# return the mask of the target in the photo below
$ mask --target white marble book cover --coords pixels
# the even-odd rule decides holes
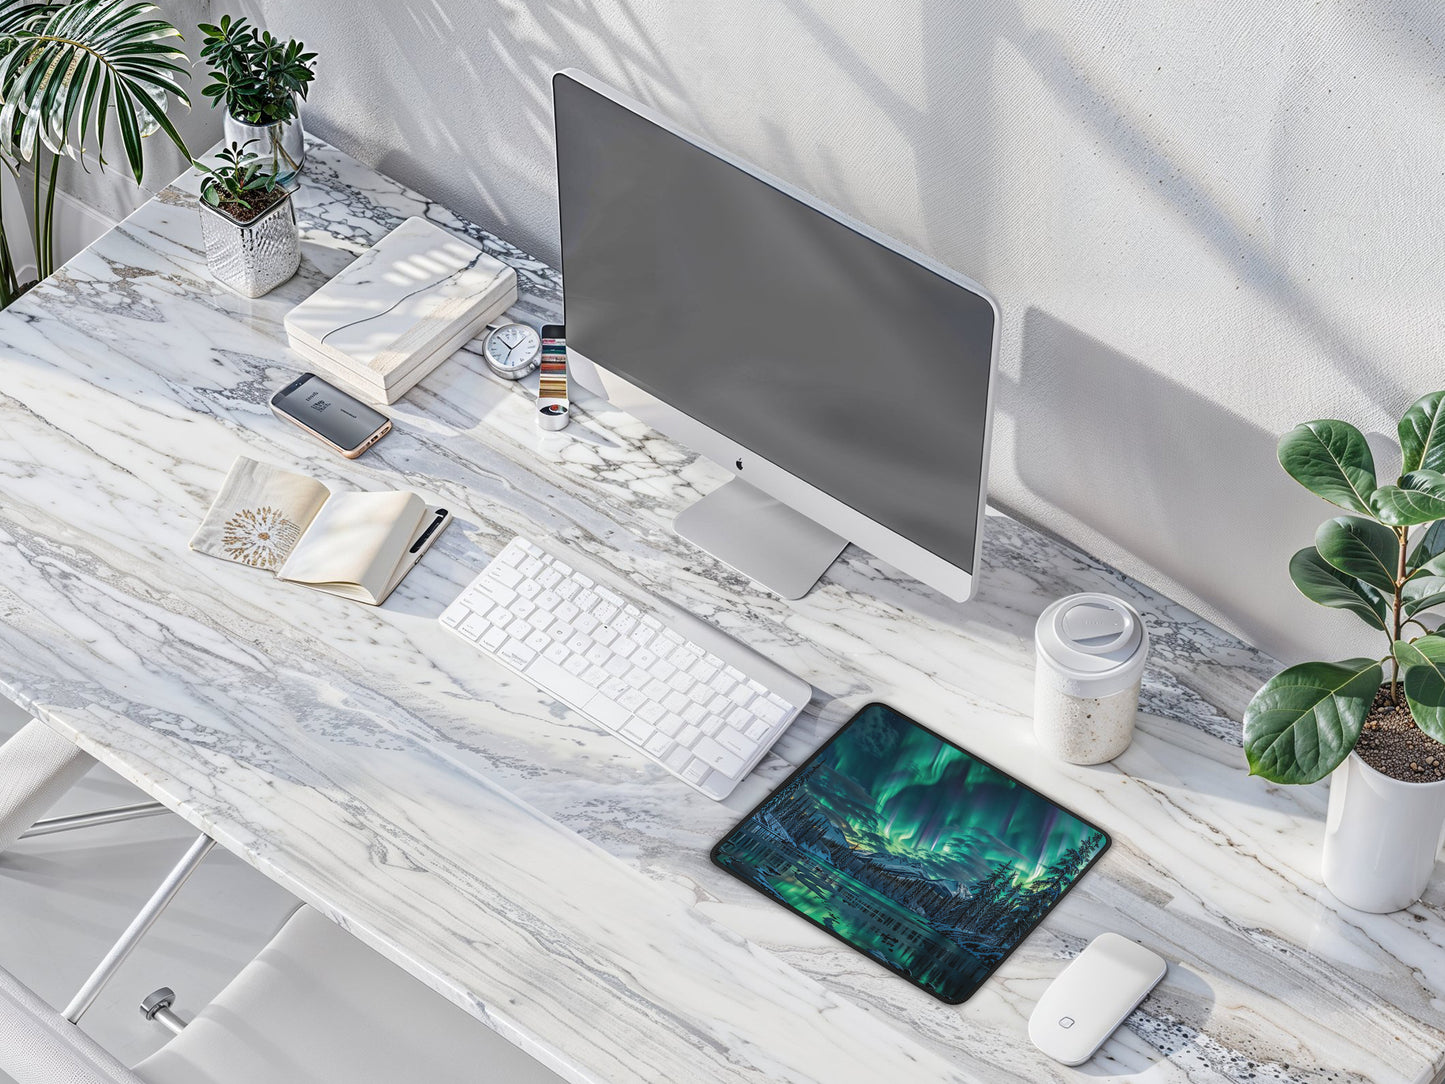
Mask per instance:
[[[397,574],[407,562],[409,545],[431,516],[424,500],[414,492],[333,492],[317,480],[239,456],[189,546],[195,551],[273,572],[277,578],[378,606],[402,578]]]
[[[322,353],[350,372],[358,382],[384,392],[406,378],[415,383],[417,367],[434,366],[517,300],[516,271],[469,242],[414,216],[389,233],[288,314],[284,324],[293,345],[310,353]]]

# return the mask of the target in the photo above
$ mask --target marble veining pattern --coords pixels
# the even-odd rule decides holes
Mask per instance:
[[[285,347],[284,312],[411,214],[463,235],[518,269],[521,296],[512,317],[537,324],[561,318],[559,277],[533,258],[313,139],[297,204],[304,258],[297,278],[254,302],[230,294],[207,277],[191,177],[182,179],[0,318],[0,689],[300,896],[576,1081],[1035,1081],[1080,1079],[1034,1052],[1023,1031],[1033,1000],[1066,959],[1104,928],[1140,938],[1171,960],[1170,974],[1086,1072],[1141,1081],[1431,1081],[1445,1063],[1445,887],[1398,916],[1364,916],[1339,907],[1317,883],[1325,788],[1277,788],[1245,777],[1236,719],[1271,662],[1183,609],[1074,550],[1001,515],[989,517],[981,596],[959,607],[853,547],[806,600],[785,603],[711,561],[671,534],[671,516],[725,479],[722,471],[603,403],[581,397],[563,434],[540,434],[533,423],[535,376],[514,387],[491,376],[471,343],[391,408],[397,431],[355,464],[332,457],[266,408],[267,397],[303,366]],[[1101,863],[968,1004],[954,1009],[931,1000],[710,866],[711,843],[867,699],[890,701],[1105,826],[1116,841]],[[445,633],[434,619],[477,569],[515,533],[549,534],[748,641],[814,683],[815,702],[728,803],[709,802]],[[413,488],[454,508],[457,520],[381,611],[322,596],[187,551],[185,544],[237,453],[315,475],[332,487]],[[1115,764],[1086,769],[1043,761],[1031,743],[1032,622],[1049,600],[1079,589],[1118,592],[1143,612],[1154,644],[1136,742]]]

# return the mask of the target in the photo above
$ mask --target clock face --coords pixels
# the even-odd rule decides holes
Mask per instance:
[[[525,375],[534,368],[539,357],[541,345],[539,333],[529,326],[518,323],[508,323],[490,332],[485,341],[484,352],[489,365],[500,375],[518,377]]]

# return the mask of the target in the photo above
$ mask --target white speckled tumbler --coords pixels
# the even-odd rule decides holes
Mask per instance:
[[[1111,760],[1126,750],[1132,739],[1142,673],[1148,650],[1148,634],[1137,611],[1123,601],[1110,595],[1085,593],[1068,596],[1050,605],[1041,615],[1036,626],[1035,736],[1042,748],[1060,759],[1074,764],[1094,764]]]

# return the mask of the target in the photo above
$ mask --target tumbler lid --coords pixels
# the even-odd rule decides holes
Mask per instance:
[[[1101,593],[1082,593],[1061,598],[1044,610],[1037,623],[1035,639],[1039,665],[1056,675],[1064,691],[1071,695],[1099,698],[1131,687],[1141,674],[1148,652],[1148,633],[1137,611],[1121,599]]]

